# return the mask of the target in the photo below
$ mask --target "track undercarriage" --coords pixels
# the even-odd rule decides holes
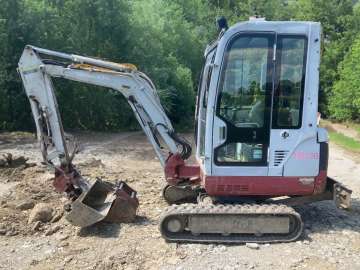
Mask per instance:
[[[242,200],[235,200],[231,203],[224,204],[224,200],[220,198],[213,198],[201,192],[200,187],[194,187],[184,184],[180,186],[167,186],[164,188],[163,195],[166,201],[171,204],[164,212],[160,221],[160,230],[162,235],[166,241],[171,242],[244,243],[249,242],[263,243],[290,242],[299,238],[303,231],[303,223],[300,214],[295,211],[291,206],[302,205],[302,204],[325,200],[333,200],[338,208],[346,209],[350,207],[350,201],[351,191],[332,179],[328,177],[328,184],[325,192],[316,196],[301,196],[278,200],[272,199],[260,198],[250,201],[246,198]],[[226,201],[232,201],[227,198]],[[188,203],[197,201],[197,203]]]
[[[160,224],[160,229],[163,236],[168,242],[221,242],[225,243],[268,242],[289,242],[298,238],[302,234],[303,224],[300,215],[292,208],[284,205],[268,204],[259,205],[259,204],[218,205],[208,204],[183,204],[171,206],[167,209],[162,218]]]

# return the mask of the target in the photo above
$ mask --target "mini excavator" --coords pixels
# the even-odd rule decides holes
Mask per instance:
[[[103,220],[111,222],[130,222],[134,220],[139,203],[135,191],[124,182],[110,184],[99,179],[91,180],[83,178],[72,161],[78,147],[64,132],[52,82],[53,77],[62,78],[99,86],[120,92],[126,99],[153,148],[163,168],[167,184],[163,191],[163,196],[170,205],[164,212],[160,220],[160,232],[168,242],[221,242],[226,243],[263,242],[289,242],[299,238],[303,230],[303,223],[300,215],[291,207],[326,200],[333,200],[337,207],[347,209],[350,205],[351,190],[327,176],[328,156],[328,131],[318,126],[318,107],[321,25],[315,22],[279,22],[256,19],[238,23],[229,28],[223,17],[219,21],[219,37],[207,47],[204,53],[204,64],[199,82],[195,116],[195,163],[188,162],[192,151],[191,144],[175,133],[174,129],[160,102],[156,89],[150,78],[130,64],[121,64],[93,58],[53,51],[32,46],[26,46],[19,62],[19,70],[27,96],[30,102],[44,161],[55,169],[54,187],[68,196],[69,202],[65,207],[67,220],[76,226],[85,227]]]

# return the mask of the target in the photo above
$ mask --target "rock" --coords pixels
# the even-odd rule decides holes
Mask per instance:
[[[64,261],[65,264],[69,263],[72,259],[73,261],[73,257],[71,256],[67,257],[66,257]]]
[[[69,246],[69,242],[61,242],[59,245],[59,247],[65,247]]]
[[[187,254],[183,252],[184,253],[181,253],[178,255],[180,259],[184,260],[187,256]]]
[[[171,257],[169,257],[166,262],[171,265],[175,265],[178,264],[179,260],[177,257],[173,256]]]
[[[51,220],[51,223],[54,223],[58,221],[62,218],[63,214],[63,212],[61,212],[56,214],[55,214]]]
[[[29,200],[24,200],[26,201],[23,201],[18,204],[17,204],[15,208],[21,210],[25,210],[32,209],[34,206],[35,205],[33,201]]]
[[[63,241],[69,238],[69,235],[63,234],[59,236],[56,238],[60,241]]]
[[[225,252],[227,248],[225,247],[227,246],[222,245],[219,247],[219,251],[224,252]]]
[[[44,222],[44,223],[49,221],[52,219],[53,215],[53,209],[51,206],[51,205],[44,203],[39,203],[38,205],[37,203],[30,213],[28,221],[29,224],[38,221]]]
[[[259,247],[259,244],[255,243],[246,243],[246,247],[247,247],[251,249],[257,249],[255,250],[259,249],[260,245]]]
[[[132,265],[127,265],[125,268],[125,270],[135,270],[138,268]]]
[[[208,251],[213,251],[214,247],[214,245],[213,244],[209,244],[207,248]]]
[[[303,244],[308,245],[311,243],[307,240],[305,240],[304,239]]]
[[[6,229],[0,229],[0,235],[5,235],[7,231]]]
[[[5,167],[7,164],[6,160],[1,158],[0,159],[0,167]]]
[[[41,226],[41,222],[40,221],[36,221],[32,227],[32,231],[38,231],[39,230]]]
[[[33,259],[30,263],[31,266],[37,265],[39,262],[38,260]]]
[[[8,236],[14,236],[19,234],[19,232],[13,229],[12,229],[8,231],[7,231],[5,235]]]
[[[61,229],[61,226],[59,225],[55,225],[57,226],[54,226],[50,228],[45,232],[45,236],[49,236],[53,234]]]

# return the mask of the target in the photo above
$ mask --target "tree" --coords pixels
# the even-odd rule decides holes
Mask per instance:
[[[328,110],[334,84],[340,77],[338,65],[344,58],[360,29],[360,4],[354,5],[354,0],[222,0],[131,0],[0,0],[0,130],[30,130],[34,128],[29,105],[16,70],[18,60],[25,45],[30,44],[51,49],[108,59],[117,62],[131,62],[151,77],[158,89],[160,96],[170,118],[178,126],[189,126],[194,110],[194,94],[203,62],[203,53],[206,45],[217,38],[216,16],[226,15],[230,25],[247,20],[249,16],[257,15],[270,20],[304,20],[321,21],[324,31],[323,54],[321,68],[321,111],[330,116],[333,110]],[[57,79],[55,81],[60,108],[65,128],[69,129],[118,130],[138,127],[135,119],[126,101],[120,94],[97,87]]]
[[[200,69],[201,58],[201,53],[203,45],[197,38],[196,33],[192,25],[184,19],[184,15],[182,9],[175,3],[163,0],[151,0],[145,1],[137,0],[132,2],[132,7],[129,32],[132,33],[128,44],[132,49],[129,53],[129,58],[151,77],[160,92],[160,96],[171,119],[176,124],[187,125],[194,111],[194,81]]]
[[[31,32],[28,25],[24,23],[23,18],[24,3],[20,0],[8,1],[4,0],[0,0],[0,16],[1,26],[4,31],[0,45],[0,57],[3,63],[1,70],[1,84],[3,88],[1,91],[2,95],[1,100],[3,113],[0,116],[0,128],[5,129],[25,129],[29,128],[30,119],[29,110],[29,104],[24,95],[18,74],[17,75],[16,68],[20,53],[24,46],[24,42]]]
[[[346,55],[344,59],[339,66],[338,72],[339,74],[339,80],[334,83],[333,92],[330,101],[330,111],[333,117],[339,120],[360,120],[360,50],[360,35],[358,35],[351,47],[350,51]]]
[[[297,0],[290,3],[295,19],[302,20],[307,20],[321,22],[322,28],[323,29],[322,60],[320,70],[320,109],[325,116],[330,116],[328,109],[329,99],[331,95],[333,83],[338,79],[337,67],[343,59],[359,29],[359,16],[355,14],[353,0],[320,0],[316,1],[306,0]]]
[[[3,99],[1,103],[0,101],[0,130],[5,129],[6,127],[6,117],[5,119],[6,111],[6,101],[5,103],[6,91],[5,84],[6,78],[6,74],[5,63],[6,65],[4,46],[0,48],[0,96],[4,98]],[[7,33],[5,30],[5,19],[0,19],[0,44],[6,44],[7,40]]]

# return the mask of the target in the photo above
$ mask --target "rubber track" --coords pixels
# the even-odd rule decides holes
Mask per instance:
[[[273,204],[245,204],[227,205],[219,204],[215,205],[207,204],[183,204],[179,205],[172,205],[166,208],[160,219],[160,232],[167,242],[177,242],[226,243],[244,243],[248,242],[263,243],[288,242],[294,241],[301,236],[303,229],[303,225],[300,214],[295,211],[294,209],[285,205]],[[241,219],[241,215],[245,214],[247,215],[252,214],[256,215],[287,216],[292,217],[297,224],[294,226],[295,230],[286,235],[276,234],[267,234],[260,236],[245,234],[231,234],[227,236],[220,234],[207,234],[193,235],[190,231],[186,231],[179,233],[172,233],[163,228],[163,223],[170,216],[176,216],[187,217],[193,215],[201,215],[203,214],[212,214],[216,215],[237,214]]]

